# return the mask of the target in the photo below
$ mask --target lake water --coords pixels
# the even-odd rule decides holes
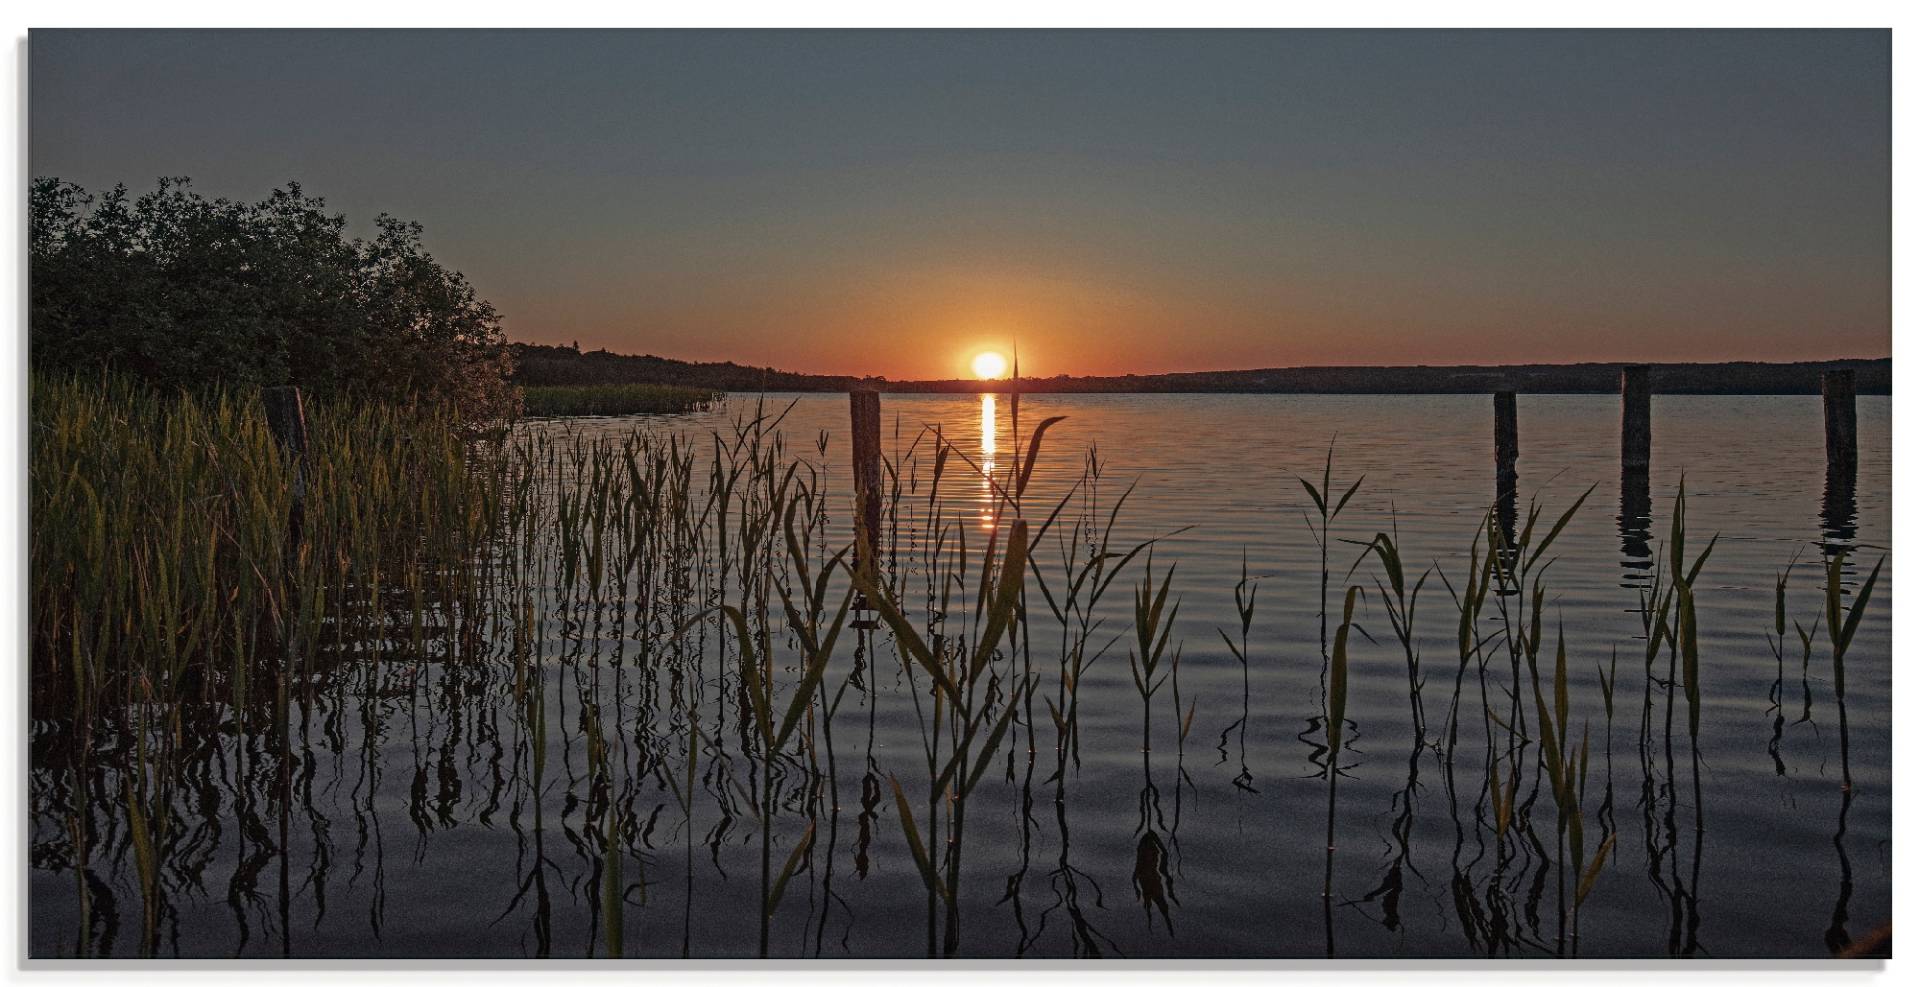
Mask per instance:
[[[1062,540],[1072,519],[1101,519],[1132,483],[1113,544],[1153,539],[1153,578],[1175,566],[1177,687],[1151,699],[1152,751],[1142,751],[1143,704],[1129,670],[1132,589],[1148,571],[1138,555],[1111,588],[1095,645],[1118,639],[1078,683],[1079,756],[1060,765],[1047,709],[1014,726],[968,800],[953,953],[973,957],[1829,956],[1890,922],[1890,560],[1847,657],[1844,744],[1823,611],[1824,557],[1843,550],[1850,593],[1890,545],[1890,399],[1861,397],[1857,481],[1830,485],[1818,397],[1655,397],[1649,521],[1623,495],[1615,396],[1520,396],[1519,499],[1539,501],[1547,523],[1594,487],[1555,544],[1543,582],[1545,636],[1565,635],[1573,738],[1589,737],[1584,826],[1587,858],[1612,838],[1572,935],[1561,918],[1580,876],[1557,864],[1554,801],[1525,753],[1519,798],[1528,826],[1503,833],[1486,788],[1487,719],[1473,671],[1457,708],[1461,742],[1449,773],[1441,744],[1459,667],[1454,599],[1495,486],[1488,396],[1025,395],[1020,431],[1054,415],[1022,511],[1035,526],[1072,491],[1061,520],[1034,553],[1043,572],[1085,546]],[[197,820],[157,935],[160,955],[345,957],[607,955],[609,914],[580,697],[606,697],[602,725],[620,768],[624,956],[736,957],[759,953],[762,849],[753,807],[763,765],[740,748],[739,707],[717,657],[691,666],[714,717],[690,811],[668,779],[685,756],[668,720],[641,715],[682,684],[643,668],[644,631],[557,608],[537,643],[550,707],[544,787],[527,785],[532,737],[516,727],[507,677],[446,662],[387,662],[353,671],[296,716],[307,751],[293,770],[298,805],[279,817],[248,794],[266,779],[258,739],[215,730],[181,816]],[[902,830],[890,780],[898,777],[927,826],[924,692],[882,631],[845,639],[824,686],[839,691],[858,648],[863,675],[840,695],[831,738],[778,765],[771,868],[806,844],[768,927],[774,957],[914,957],[944,951],[947,914],[933,907]],[[134,952],[142,908],[129,853],[95,864],[92,921],[83,924],[60,819],[34,798],[31,945],[34,956]],[[911,477],[894,571],[910,585],[931,455],[928,427],[1005,482],[1018,445],[1007,397],[884,395],[883,451]],[[1353,636],[1329,883],[1320,564],[1300,476],[1318,483],[1332,442],[1336,491],[1366,477],[1331,531],[1332,625],[1346,584],[1366,586]],[[1664,649],[1648,684],[1641,609],[1684,474],[1689,558],[1719,535],[1696,581],[1700,719],[1696,749]],[[826,529],[843,541],[850,530],[846,396],[770,396],[791,458],[813,463],[827,478]],[[1376,531],[1396,531],[1410,581],[1435,564],[1415,611],[1426,732],[1417,738],[1404,659],[1367,560],[1347,574]],[[751,406],[737,397],[725,408],[686,417],[531,422],[526,431],[595,436],[724,430]],[[956,457],[939,493],[976,551],[1007,512]],[[1041,696],[1056,697],[1061,630],[1032,585],[1027,608]],[[1234,597],[1244,562],[1257,593],[1244,670],[1221,637],[1241,638]],[[1488,706],[1505,722],[1511,678],[1504,649],[1487,668]],[[1784,659],[1771,646],[1775,580],[1797,556],[1788,585]],[[1090,449],[1102,464],[1096,495],[1081,482]],[[1603,668],[1614,676],[1613,717],[1604,713]],[[798,677],[783,636],[780,682]],[[1805,668],[1795,620],[1812,632]]]

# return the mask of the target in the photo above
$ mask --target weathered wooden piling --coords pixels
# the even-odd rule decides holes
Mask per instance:
[[[288,521],[288,546],[295,549],[302,541],[304,524],[305,475],[309,467],[308,439],[301,391],[296,385],[264,388],[262,398],[269,429],[289,459],[291,498]]]
[[[1650,472],[1651,449],[1650,402],[1651,392],[1649,367],[1645,365],[1622,366],[1620,377],[1621,411],[1621,498],[1618,519],[1623,557],[1622,565],[1628,572],[1627,585],[1637,585],[1634,577],[1652,568]]]
[[[877,578],[881,521],[880,399],[877,390],[863,389],[850,392],[852,449],[856,515],[855,565],[869,579]]]
[[[1857,442],[1855,396],[1856,391],[1854,370],[1834,370],[1823,373],[1822,390],[1824,406],[1827,462],[1830,470],[1841,469],[1851,471],[1857,466]]]
[[[1621,459],[1623,469],[1637,467],[1644,471],[1651,462],[1650,391],[1649,367],[1645,365],[1630,365],[1622,368],[1620,382],[1622,408]]]
[[[262,390],[262,402],[269,429],[288,461],[290,496],[283,567],[288,613],[299,613],[301,592],[296,574],[300,547],[303,541],[305,488],[310,456],[302,395],[298,386],[275,386]],[[281,632],[281,658],[276,677],[278,701],[275,706],[277,722],[274,733],[279,739],[277,776],[280,795],[279,832],[282,845],[286,845],[292,789],[292,759],[286,722],[291,673],[303,661],[297,635]],[[289,898],[289,877],[287,861],[280,861],[280,908],[285,923]],[[288,955],[291,934],[282,930],[283,955]],[[311,651],[305,657],[310,662]]]
[[[1498,501],[1502,506],[1510,508],[1515,504],[1517,493],[1517,460],[1519,452],[1516,399],[1515,392],[1509,388],[1494,391],[1494,439]]]

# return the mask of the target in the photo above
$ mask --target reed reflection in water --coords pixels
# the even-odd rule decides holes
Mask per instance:
[[[32,947],[36,955],[756,955],[794,956],[1318,956],[1635,956],[1822,956],[1870,938],[1890,914],[1889,582],[1864,610],[1838,695],[1815,565],[1790,567],[1781,659],[1764,663],[1776,581],[1795,554],[1845,525],[1848,593],[1885,549],[1889,514],[1886,404],[1863,400],[1859,477],[1841,487],[1824,477],[1816,401],[1677,398],[1663,403],[1661,461],[1687,463],[1688,566],[1722,533],[1691,592],[1692,676],[1684,636],[1647,632],[1660,605],[1622,608],[1622,560],[1651,563],[1641,590],[1664,596],[1679,474],[1657,473],[1613,515],[1595,502],[1571,516],[1546,562],[1546,607],[1495,580],[1463,662],[1454,595],[1495,552],[1488,541],[1484,400],[1222,396],[1024,397],[1033,421],[1062,414],[1017,505],[998,451],[1009,399],[887,396],[897,443],[884,578],[935,662],[906,657],[891,627],[841,636],[784,738],[785,716],[836,621],[845,577],[812,588],[848,535],[845,402],[834,395],[744,404],[692,419],[546,423],[529,430],[530,521],[484,556],[488,603],[348,611],[363,632],[236,709],[219,699],[183,702],[160,747],[170,768],[133,766],[158,721],[104,718],[86,731],[37,702],[31,747]],[[1353,616],[1334,801],[1326,754],[1301,747],[1298,722],[1327,719],[1318,546],[1306,534],[1298,475],[1315,475],[1336,432],[1339,476],[1369,478],[1330,532],[1332,579],[1366,588]],[[1610,400],[1530,398],[1525,504],[1546,506],[1536,537],[1588,486],[1620,481]],[[1128,670],[1136,599],[1173,573],[1178,608],[1160,690],[1144,701]],[[1023,620],[972,666],[978,645],[1017,513],[1033,535]],[[1390,637],[1384,566],[1353,543],[1392,530],[1408,588],[1431,566],[1409,645]],[[1562,793],[1507,726],[1539,732],[1551,720],[1563,761],[1592,737],[1591,791]],[[978,447],[934,483],[927,425],[964,440],[974,420]],[[1564,630],[1568,711],[1535,707],[1530,657],[1550,684]],[[1584,815],[1586,861],[1612,840],[1583,906],[1568,820]],[[1510,652],[1501,607],[1542,621],[1537,655]],[[800,450],[734,425],[759,416],[822,442]],[[635,450],[632,472],[598,469],[594,443]],[[1221,757],[1183,758],[1189,731],[1222,738]],[[1111,577],[1114,593],[1095,604],[1066,590]],[[1778,905],[1791,888],[1821,889],[1804,911]],[[141,826],[156,834],[158,869],[142,867]],[[1786,691],[1789,724],[1761,703]],[[963,749],[965,769],[930,785]],[[605,535],[568,520],[602,516]]]

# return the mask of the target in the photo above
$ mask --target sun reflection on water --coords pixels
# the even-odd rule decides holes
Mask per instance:
[[[983,530],[992,530],[996,523],[994,494],[992,477],[996,467],[995,460],[997,445],[997,420],[996,395],[984,392],[981,396],[980,427],[980,438],[982,502],[980,519]]]

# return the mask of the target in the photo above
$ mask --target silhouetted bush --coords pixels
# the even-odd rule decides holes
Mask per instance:
[[[298,384],[319,395],[453,404],[472,420],[511,412],[517,393],[507,381],[513,367],[497,313],[459,273],[442,267],[422,249],[420,225],[381,214],[372,240],[347,237],[346,220],[292,182],[257,204],[206,198],[190,190],[186,179],[163,179],[155,191],[132,198],[123,185],[98,196],[56,178],[40,178],[30,188],[31,361],[38,371],[105,367],[167,385]]]

